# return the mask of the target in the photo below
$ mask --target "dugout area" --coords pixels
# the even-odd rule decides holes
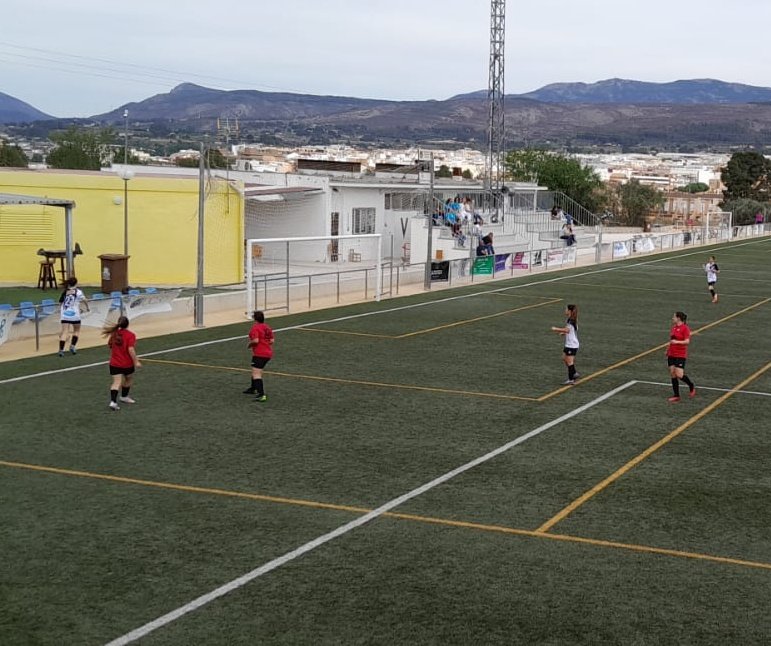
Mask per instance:
[[[754,266],[770,249],[767,243],[720,248],[740,275],[722,278],[720,307],[711,306],[692,258],[672,253],[662,264],[626,263],[614,271],[577,276],[575,271],[430,295],[434,303],[392,312],[334,320],[423,302],[417,297],[269,320],[277,331],[276,356],[265,377],[269,403],[261,407],[240,392],[248,383],[248,356],[243,338],[249,325],[141,341],[140,354],[218,339],[232,340],[148,356],[134,391],[139,404],[112,414],[106,408],[107,377],[104,365],[17,381],[6,379],[42,371],[45,358],[0,366],[5,421],[0,436],[0,488],[5,531],[0,535],[0,552],[16,556],[0,565],[1,643],[106,643],[466,463],[537,430],[533,436],[393,509],[141,638],[139,643],[762,643],[771,630],[767,606],[771,585],[767,457],[771,443],[764,420],[771,418],[771,357],[758,346],[756,333],[768,318],[771,277]],[[687,310],[695,336],[689,365],[698,396],[671,407],[663,346],[672,309]],[[577,387],[563,389],[559,339],[547,329],[560,323],[565,302],[579,302],[582,349],[577,364],[584,377]],[[83,350],[67,367],[102,361],[103,351]],[[545,526],[595,488],[596,492],[545,530]]]

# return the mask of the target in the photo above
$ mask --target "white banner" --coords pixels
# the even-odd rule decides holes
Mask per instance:
[[[18,313],[16,310],[0,310],[0,346],[9,338],[12,324]]]
[[[625,242],[621,241],[613,242],[613,257],[624,257],[629,255],[629,251]]]
[[[181,289],[159,291],[155,293],[123,296],[123,311],[130,321],[146,314],[168,312],[172,311],[172,303],[181,293]],[[120,308],[115,306],[111,297],[103,300],[89,301],[90,311],[83,313],[82,318],[83,325],[100,328],[117,320],[120,315]]]
[[[564,261],[564,254],[563,250],[547,250],[547,266],[558,265],[562,265]]]

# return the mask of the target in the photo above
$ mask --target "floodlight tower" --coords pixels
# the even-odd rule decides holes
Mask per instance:
[[[485,173],[488,205],[493,214],[491,219],[497,222],[500,218],[502,207],[501,191],[503,182],[505,148],[504,93],[504,51],[505,29],[505,0],[491,0],[490,45],[488,94],[488,144]]]

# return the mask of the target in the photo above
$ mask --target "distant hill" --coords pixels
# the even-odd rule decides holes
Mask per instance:
[[[21,123],[39,120],[46,120],[54,118],[30,105],[9,95],[0,92],[0,124],[11,123]]]
[[[682,80],[666,83],[655,83],[618,79],[610,79],[591,84],[581,83],[560,83],[548,85],[520,96],[551,103],[628,104],[738,104],[771,101],[771,88],[753,86],[708,79]]]
[[[771,101],[771,88],[732,83],[711,79],[680,80],[666,83],[655,83],[621,79],[615,78],[592,83],[554,83],[525,94],[507,96],[507,98],[528,98],[549,103],[624,104],[698,104],[702,105],[719,104],[739,104]],[[452,98],[486,98],[487,90],[479,90],[475,92],[456,96]]]
[[[163,94],[159,94],[139,102],[127,104],[111,112],[93,116],[94,120],[112,122],[122,121],[124,109],[128,109],[131,120],[194,119],[215,119],[221,117],[236,117],[246,120],[285,120],[311,118],[389,104],[394,102],[358,98],[265,92],[253,90],[240,90],[228,91],[211,89],[189,83],[184,83]]]

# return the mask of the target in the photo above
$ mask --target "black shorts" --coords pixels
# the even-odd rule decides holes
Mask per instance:
[[[264,357],[253,356],[251,364],[253,368],[259,369],[263,369],[267,364],[270,360],[270,358]]]
[[[563,352],[566,356],[576,356],[577,352],[578,352],[578,348],[574,348],[564,347]]]
[[[708,287],[713,288],[715,286],[716,282],[717,281],[708,281]]]
[[[684,369],[686,364],[686,358],[673,357],[669,356],[667,358],[667,366],[674,366],[680,369]]]
[[[61,320],[61,324],[65,325],[81,325],[81,320],[74,321],[68,320]]]
[[[127,376],[132,374],[136,371],[134,366],[126,368],[124,367],[119,367],[111,365],[109,367],[110,375],[122,375]]]

